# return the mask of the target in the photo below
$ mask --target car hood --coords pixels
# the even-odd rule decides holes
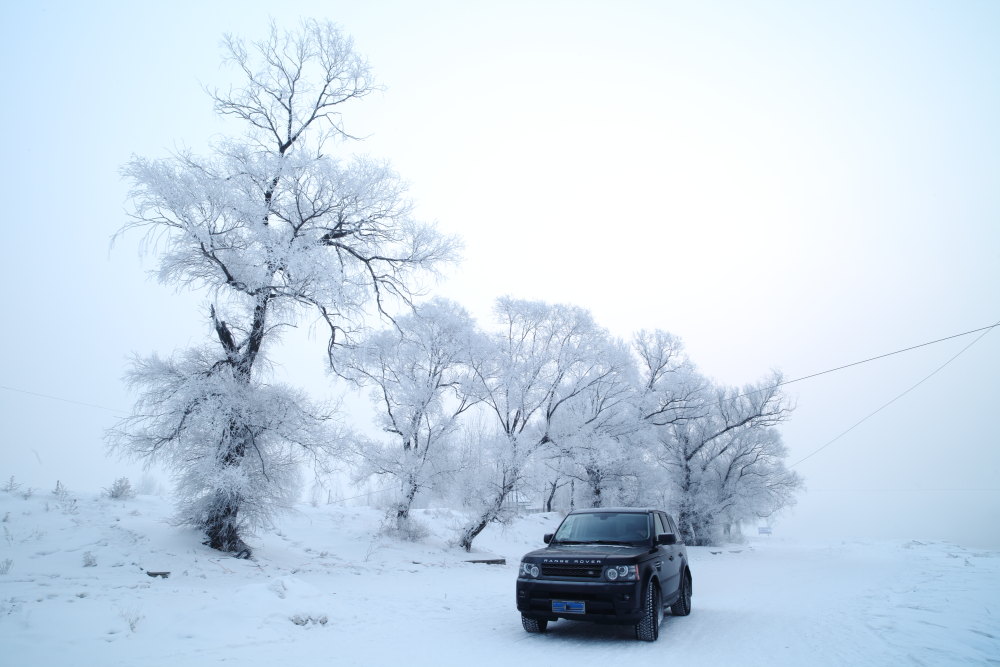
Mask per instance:
[[[606,562],[622,562],[638,558],[648,553],[650,549],[644,546],[586,544],[588,545],[554,545],[527,553],[523,558],[532,562],[563,561],[573,564],[577,561],[582,560]]]

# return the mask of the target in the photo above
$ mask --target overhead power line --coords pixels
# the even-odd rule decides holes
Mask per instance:
[[[99,409],[121,414],[127,414],[127,411],[96,404],[46,394],[7,386],[0,384],[0,389],[23,394],[30,395],[77,405]]]
[[[954,361],[991,331],[1000,324],[1000,322],[990,326],[932,342],[938,342],[977,332],[983,332],[957,353],[922,379],[835,437],[820,447],[804,457],[788,466],[792,468],[809,459],[833,444],[871,418],[905,396],[928,380]],[[931,343],[926,344],[907,349],[914,349]]]
[[[744,397],[765,392],[790,384],[828,374],[899,354],[946,341],[966,336],[975,333],[983,332],[980,338],[994,328],[1000,326],[1000,321],[992,325],[968,331],[890,352],[859,361],[815,373],[791,380],[783,381],[776,384],[739,393],[725,400],[732,402]]]
[[[849,368],[910,351],[942,342],[981,332],[985,333],[1000,325],[1000,321],[992,325],[949,336],[898,350],[844,365],[791,380],[780,382],[775,387],[787,385]],[[982,337],[981,335],[973,344]]]

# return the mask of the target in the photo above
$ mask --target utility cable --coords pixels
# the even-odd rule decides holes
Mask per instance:
[[[2,385],[0,385],[0,389],[44,398],[82,406],[100,409],[120,414],[127,414],[127,411],[96,404],[79,401],[37,392],[30,391]]]
[[[888,357],[949,340],[980,332],[987,333],[1000,325],[1000,320],[992,325],[968,331],[883,354],[863,360],[851,363],[791,380],[783,381],[776,384],[740,393],[726,400],[733,402],[744,397],[772,390],[790,384],[813,378]]]
[[[884,354],[867,359],[855,362],[795,379],[781,382],[773,386],[778,387],[809,379],[842,370],[891,356],[899,354],[953,339],[980,332],[987,332],[1000,325],[1000,321],[992,325],[942,338]],[[980,336],[973,343],[979,340]]]
[[[789,470],[812,457],[836,442],[859,426],[914,390],[939,372],[954,361],[966,351],[978,342],[994,328],[1000,324],[999,322],[991,326],[976,330],[982,333],[948,360],[922,379],[835,437],[820,447],[796,462],[789,465]],[[957,334],[961,336],[966,334]]]

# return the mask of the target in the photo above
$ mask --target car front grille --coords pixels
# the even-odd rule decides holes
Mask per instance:
[[[543,576],[567,577],[588,578],[599,578],[601,575],[601,567],[593,565],[559,564],[542,564],[542,572]]]

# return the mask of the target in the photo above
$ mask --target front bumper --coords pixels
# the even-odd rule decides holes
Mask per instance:
[[[561,618],[611,624],[633,624],[639,621],[643,615],[641,582],[571,581],[556,579],[538,579],[518,578],[516,586],[516,601],[518,610],[525,616],[540,619],[554,620]],[[552,613],[552,600],[584,601],[586,605],[585,614],[565,613]]]

